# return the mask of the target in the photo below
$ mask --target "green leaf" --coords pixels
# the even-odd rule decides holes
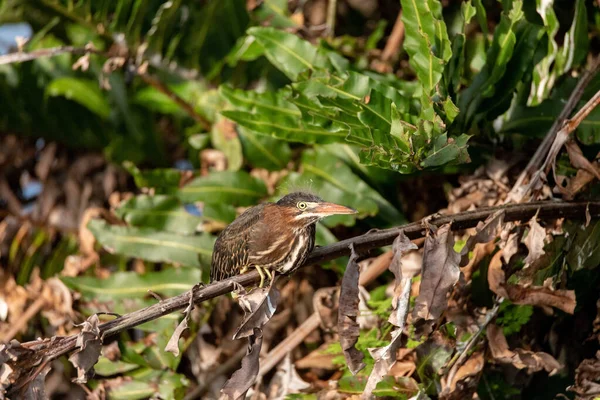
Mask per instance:
[[[223,203],[241,206],[247,206],[255,204],[258,200],[267,195],[267,191],[264,183],[260,180],[251,176],[245,171],[225,171],[221,172],[214,172],[206,176],[196,178],[174,193],[184,202],[192,202],[201,201],[207,203]]]
[[[187,266],[195,266],[208,265],[214,241],[210,235],[185,236],[172,233],[161,232],[148,228],[139,228],[110,225],[102,220],[95,219],[89,222],[88,227],[98,242],[111,252],[134,258],[139,258],[154,262],[166,262],[175,263]]]
[[[297,79],[299,75],[316,67],[315,63],[317,59],[317,49],[307,41],[300,39],[297,35],[284,32],[273,28],[259,27],[248,28],[247,33],[255,38],[263,46],[266,56],[272,64],[293,80]]]
[[[536,9],[543,21],[548,43],[546,56],[535,65],[533,72],[533,78],[530,95],[528,101],[528,105],[533,106],[537,105],[547,97],[557,76],[551,76],[551,67],[555,59],[558,52],[558,46],[555,37],[560,27],[560,24],[554,11],[554,1],[536,0]]]
[[[497,318],[496,323],[503,328],[503,331],[506,336],[519,332],[525,324],[529,321],[531,316],[533,313],[533,307],[529,305],[521,306],[512,304],[508,301],[504,301],[500,306],[499,314]]]
[[[584,0],[576,0],[575,5],[573,21],[569,31],[565,34],[563,47],[556,56],[553,72],[557,78],[572,68],[581,64],[585,59],[588,53],[588,26],[587,9]]]
[[[239,127],[239,137],[242,144],[244,154],[249,163],[254,167],[263,168],[274,171],[284,169],[291,159],[291,150],[289,144],[283,141],[263,135],[258,135],[249,130]]]
[[[255,113],[284,114],[294,117],[300,117],[301,114],[297,107],[293,105],[290,101],[285,98],[283,91],[269,92],[260,93],[255,91],[246,91],[232,88],[226,85],[219,86],[219,95],[238,110]]]
[[[178,187],[181,179],[181,171],[174,169],[154,169],[142,171],[132,163],[127,161],[123,163],[123,167],[133,176],[136,186],[141,189],[144,188],[156,188],[158,193],[164,193]]]
[[[107,358],[103,356],[100,356],[97,363],[94,366],[94,371],[96,375],[108,377],[113,375],[120,374],[139,368],[139,365],[131,363],[124,362],[119,360],[115,361],[112,361]]]
[[[470,137],[471,136],[464,134],[448,141],[445,134],[438,137],[436,141],[436,145],[422,163],[422,166],[426,168],[439,166],[451,163],[462,163],[470,161],[467,151],[467,142]]]
[[[186,211],[178,199],[172,196],[158,195],[154,196],[142,195],[138,195],[127,200],[120,204],[115,211],[116,215],[129,224],[135,226],[152,228],[161,231],[167,231],[186,235],[190,235],[194,233],[198,225],[202,222],[202,218],[193,215]]]
[[[165,114],[174,114],[187,115],[176,102],[167,95],[159,91],[151,86],[143,88],[137,92],[133,98],[134,102],[142,106],[154,111]],[[191,80],[185,82],[168,86],[173,92],[187,102],[193,104],[200,98],[201,94],[207,90],[206,86],[202,82],[195,80]]]
[[[160,271],[141,274],[134,272],[115,272],[105,279],[88,276],[68,277],[61,277],[62,281],[71,289],[80,293],[85,300],[110,301],[123,299],[142,298],[148,296],[148,290],[169,297],[180,294],[192,288],[195,283],[200,282],[201,276],[201,270],[194,268],[168,268]]]
[[[401,0],[402,10],[402,19],[405,25],[405,34],[404,47],[408,54],[410,63],[427,93],[432,93],[440,80],[446,63],[452,55],[451,44],[448,38],[446,27],[442,17],[442,8],[439,0]]]
[[[222,115],[255,132],[283,140],[308,144],[318,143],[322,144],[326,143],[330,143],[343,140],[347,133],[337,130],[329,131],[323,128],[312,125],[304,124],[298,117],[286,116],[280,114],[264,115],[258,115],[240,111],[223,111]]]
[[[255,8],[252,13],[255,18],[260,22],[268,22],[271,27],[278,28],[296,28],[299,26],[290,18],[288,8],[288,0],[265,0]]]
[[[475,123],[483,119],[493,119],[504,112],[509,106],[515,89],[522,77],[530,67],[531,61],[542,32],[540,26],[532,24],[526,21],[522,9],[522,0],[515,0],[509,13],[502,14],[500,24],[496,27],[492,44],[487,53],[486,63],[481,71],[474,79],[471,85],[460,93],[458,100],[458,106],[462,112],[458,117],[459,125],[463,131],[467,130]],[[513,54],[518,54],[518,57],[514,57],[514,65],[508,65],[513,59]],[[486,104],[485,99],[490,99]]]
[[[61,77],[53,80],[46,86],[45,93],[46,97],[54,97],[61,96],[74,101],[80,104],[104,119],[106,119],[110,116],[111,108],[101,90],[99,89],[97,81],[87,80],[71,77]]]
[[[453,39],[452,44],[452,56],[446,66],[444,73],[446,82],[451,87],[451,93],[457,93],[461,86],[465,70],[465,63],[466,59],[465,54],[465,46],[466,38],[465,31],[471,20],[476,13],[476,9],[469,0],[461,4],[461,14],[462,24],[460,32],[457,33]],[[487,20],[486,22],[486,30],[487,28]]]
[[[574,235],[572,244],[566,256],[566,260],[573,271],[578,271],[582,269],[591,269],[600,266],[600,221],[596,221],[588,226],[580,225],[575,225],[570,235]]]
[[[113,387],[108,391],[109,398],[112,400],[136,400],[150,398],[156,391],[156,387],[153,383],[134,381],[123,381],[123,383]]]

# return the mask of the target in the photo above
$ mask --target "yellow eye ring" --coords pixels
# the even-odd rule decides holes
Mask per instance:
[[[297,204],[297,208],[301,210],[305,210],[307,208],[307,204],[304,202],[298,202]]]

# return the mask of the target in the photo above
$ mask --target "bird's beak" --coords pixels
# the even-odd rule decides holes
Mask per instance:
[[[323,203],[319,203],[318,206],[313,209],[313,213],[321,215],[324,217],[332,215],[349,214],[356,214],[359,212],[351,208],[340,205],[333,203],[325,202]]]

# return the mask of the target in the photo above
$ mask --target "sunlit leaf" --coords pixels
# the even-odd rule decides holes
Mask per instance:
[[[188,235],[193,234],[203,219],[188,212],[176,197],[159,195],[155,196],[139,195],[128,200],[120,204],[115,211],[118,217],[122,219],[131,225],[142,227],[150,227],[160,231],[168,231]]]
[[[194,268],[168,268],[161,271],[140,274],[133,272],[115,272],[105,279],[88,276],[74,277],[61,277],[62,281],[70,288],[80,293],[84,299],[104,301],[133,298],[143,298],[148,296],[148,290],[168,297],[177,295],[191,289],[194,284],[200,281],[201,270]]]
[[[244,171],[225,171],[221,172],[214,172],[206,176],[196,178],[174,193],[184,202],[192,202],[201,201],[207,203],[224,203],[242,206],[246,206],[254,204],[268,193],[263,182]]]
[[[445,66],[452,54],[451,46],[444,21],[442,17],[442,10],[441,3],[437,0],[420,1],[416,0],[401,0],[402,8],[402,19],[406,28],[404,47],[409,55],[409,61],[423,86],[428,93],[432,92],[441,78]]]
[[[189,266],[202,266],[201,257],[205,261],[211,257],[214,238],[207,234],[192,236],[185,236],[172,233],[157,231],[150,228],[139,228],[111,225],[102,220],[95,219],[89,222],[88,226],[98,242],[104,246],[108,251],[130,257],[156,262],[169,262]]]

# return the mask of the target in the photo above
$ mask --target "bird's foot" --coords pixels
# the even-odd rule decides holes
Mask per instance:
[[[259,266],[255,266],[255,268],[259,274],[260,276],[260,282],[258,287],[261,288],[265,287],[265,275],[270,281],[274,278],[270,270],[266,268]]]

